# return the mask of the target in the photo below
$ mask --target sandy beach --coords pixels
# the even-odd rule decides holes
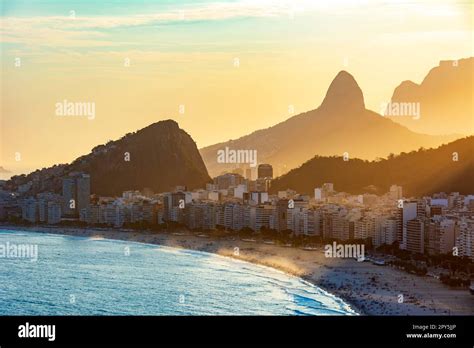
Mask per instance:
[[[366,262],[358,262],[352,259],[326,258],[321,247],[316,250],[306,250],[252,241],[239,240],[237,236],[228,236],[211,239],[204,234],[195,234],[185,231],[172,233],[85,228],[45,227],[29,227],[0,225],[0,229],[20,230],[87,237],[112,239],[154,244],[196,250],[213,253],[275,268],[304,279],[347,301],[357,312],[367,315],[474,315],[474,297],[466,290],[452,289],[432,277],[412,275],[388,266],[379,266]]]

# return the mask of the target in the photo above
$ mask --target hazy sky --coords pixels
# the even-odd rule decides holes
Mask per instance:
[[[295,114],[318,107],[331,81],[340,69],[352,73],[364,92],[367,108],[379,112],[381,103],[389,100],[394,89],[403,79],[418,82],[441,60],[473,57],[473,11],[471,1],[375,1],[255,0],[215,1],[197,0],[135,1],[57,0],[41,1],[3,0],[1,12],[1,152],[0,165],[15,171],[66,162],[88,152],[95,146],[163,119],[174,118],[194,139],[199,147],[238,137],[258,129],[271,126]],[[95,103],[95,118],[56,115],[56,103],[65,101]]]

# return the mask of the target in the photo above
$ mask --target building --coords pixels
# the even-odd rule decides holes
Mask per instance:
[[[459,222],[457,227],[457,231],[456,246],[458,250],[458,256],[464,256],[469,257],[474,262],[474,220],[470,219],[464,219]]]
[[[58,201],[49,201],[47,204],[47,223],[50,224],[58,224],[61,220],[62,213],[61,208],[61,203]]]
[[[402,207],[398,209],[397,214],[397,219],[398,223],[397,228],[397,240],[399,241],[401,250],[406,248],[406,226],[408,221],[417,218],[417,207],[418,203],[415,201],[404,201]]]
[[[314,191],[314,197],[316,201],[321,201],[323,198],[323,193],[321,188],[315,188]]]
[[[64,216],[74,216],[76,212],[76,205],[77,195],[76,182],[73,177],[67,177],[62,179],[62,192],[63,202],[62,211]]]
[[[269,199],[268,192],[258,192],[254,191],[247,193],[243,193],[243,202],[249,204],[256,204],[256,205],[265,203],[269,201]]]
[[[321,233],[321,216],[320,212],[316,210],[303,207],[296,207],[292,209],[287,209],[287,229],[291,230],[297,235],[303,234],[309,236],[319,236]]]
[[[79,212],[90,204],[90,197],[91,193],[90,184],[90,175],[88,174],[80,173],[76,178],[76,185],[77,191],[76,195],[77,199],[76,206],[77,211]]]
[[[447,219],[443,219],[441,216],[437,216],[429,222],[427,233],[427,253],[431,255],[437,255],[441,254],[452,253],[452,251],[456,241],[455,238],[455,221]]]
[[[245,182],[245,180],[242,175],[241,175],[234,173],[228,173],[221,175],[214,178],[214,185],[216,185],[218,190],[227,189],[230,187],[234,187],[238,185],[246,183]]]
[[[424,242],[425,238],[425,226],[424,222],[420,219],[413,219],[407,221],[406,226],[406,250],[410,251],[414,253],[418,253],[423,254],[425,246]]]
[[[397,222],[396,218],[389,216],[380,216],[375,218],[375,224],[373,242],[374,246],[377,247],[385,244],[390,245],[398,239],[396,239],[397,231]]]
[[[185,222],[187,227],[191,229],[207,230],[211,230],[215,229],[216,225],[216,210],[214,204],[200,203],[191,203],[186,206],[185,213]]]
[[[31,222],[31,223],[35,223],[39,221],[39,205],[36,199],[32,197],[29,197],[23,201],[21,205],[22,213],[22,219]]]
[[[182,223],[184,222],[184,212],[186,195],[182,192],[172,192],[174,193],[169,193],[164,196],[164,212],[163,217],[165,221],[170,221]]]
[[[260,164],[258,167],[258,179],[272,179],[273,177],[273,167],[269,164]]]
[[[275,207],[270,204],[260,204],[256,206],[249,207],[248,212],[250,215],[249,227],[254,231],[259,231],[263,228],[270,229],[270,219],[273,214]]]
[[[389,197],[394,200],[397,200],[402,199],[403,195],[403,191],[401,186],[393,185],[391,185],[389,191]]]
[[[324,183],[322,186],[322,190],[326,193],[330,194],[334,192],[334,184],[332,183]]]
[[[62,197],[63,195],[62,209],[63,215],[67,217],[78,217],[83,209],[87,208],[90,203],[90,175],[83,173],[72,173],[67,177],[63,178],[62,183]]]
[[[286,199],[279,199],[276,203],[275,209],[271,219],[270,228],[280,232],[286,229],[287,229],[287,220],[288,212],[287,214],[288,206],[288,200]]]

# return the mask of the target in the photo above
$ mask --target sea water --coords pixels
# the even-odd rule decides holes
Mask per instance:
[[[346,302],[297,277],[291,276],[277,270],[208,253],[133,242],[30,232],[0,230],[0,246],[37,246],[36,259],[27,255],[13,257],[11,253],[0,258],[0,315],[352,315],[356,314]]]

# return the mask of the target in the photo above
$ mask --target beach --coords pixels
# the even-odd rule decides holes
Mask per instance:
[[[210,237],[204,233],[193,233],[184,230],[179,232],[155,232],[89,228],[36,226],[32,227],[0,225],[0,230],[19,230],[93,238],[102,238],[167,246],[213,253],[271,267],[299,277],[345,300],[359,313],[365,315],[472,315],[474,311],[474,298],[468,290],[452,289],[431,277],[410,274],[389,266],[379,266],[366,262],[359,262],[353,259],[335,258],[326,258],[321,247],[314,250],[281,246],[252,240],[241,240],[235,235],[230,234],[223,237]],[[132,244],[129,252],[133,252]]]

